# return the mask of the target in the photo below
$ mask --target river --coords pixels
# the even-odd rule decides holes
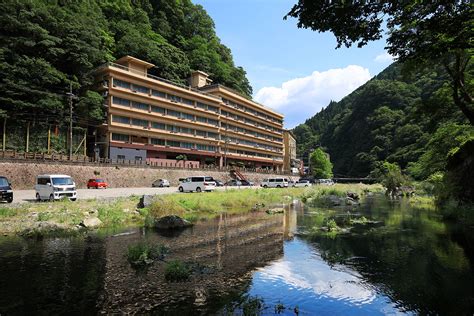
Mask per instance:
[[[60,314],[77,315],[122,313],[160,315],[248,315],[252,314],[315,315],[387,315],[410,314],[472,315],[474,311],[474,228],[443,222],[434,210],[412,206],[407,200],[389,200],[381,196],[365,198],[359,208],[330,210],[306,207],[297,201],[285,206],[285,213],[272,215],[260,212],[229,216],[224,213],[216,219],[198,223],[192,228],[169,235],[136,227],[112,232],[102,231],[86,236],[45,238],[36,240],[17,237],[0,237],[0,315],[47,315]],[[134,270],[125,258],[128,247],[144,240],[151,244],[161,244],[171,249],[163,261],[156,261],[146,270]],[[191,264],[193,273],[187,282],[170,282],[164,279],[165,265],[171,260],[179,260]],[[331,218],[344,229],[336,233],[328,233],[319,228]]]

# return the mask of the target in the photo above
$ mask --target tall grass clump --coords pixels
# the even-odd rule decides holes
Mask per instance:
[[[168,262],[165,268],[165,278],[167,281],[176,282],[180,282],[188,280],[190,276],[192,271],[188,265],[179,260],[175,260]]]
[[[145,242],[141,242],[136,244],[128,246],[126,257],[128,262],[135,268],[144,267],[151,264],[156,260],[162,260],[168,252],[170,250],[165,246],[160,244],[158,245],[153,245]]]

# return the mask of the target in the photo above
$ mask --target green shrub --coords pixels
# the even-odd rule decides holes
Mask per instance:
[[[140,242],[140,243],[133,245],[128,246],[127,255],[127,259],[130,264],[134,267],[141,267],[146,266],[152,264],[155,260],[162,259],[168,253],[169,249],[165,246],[160,244],[158,245],[152,245],[144,242]]]
[[[191,274],[191,270],[187,264],[179,260],[175,260],[168,262],[165,268],[165,278],[167,281],[178,282],[184,281],[188,280]]]

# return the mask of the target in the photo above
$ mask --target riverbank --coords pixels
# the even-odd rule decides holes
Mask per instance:
[[[265,211],[278,204],[288,203],[295,199],[305,199],[326,194],[336,194],[341,196],[350,191],[361,196],[368,193],[381,191],[381,185],[345,184],[339,184],[330,187],[316,186],[308,188],[266,189],[247,189],[219,191],[208,193],[174,193],[165,195],[155,196],[152,203],[144,208],[138,208],[139,200],[138,196],[108,200],[91,199],[73,202],[65,200],[66,201],[35,203],[26,203],[14,206],[0,206],[0,234],[5,235],[19,234],[28,236],[39,234],[58,233],[83,231],[90,228],[112,229],[129,226],[143,226],[150,223],[153,219],[172,214],[180,216],[192,222],[215,217],[224,212],[229,214],[256,211]]]

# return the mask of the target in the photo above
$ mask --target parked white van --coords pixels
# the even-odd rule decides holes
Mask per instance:
[[[66,175],[39,175],[36,179],[35,189],[36,191],[36,200],[40,201],[43,200],[48,200],[52,201],[60,199],[64,197],[68,197],[71,201],[75,201],[77,197],[76,186],[73,180],[70,176]]]
[[[267,178],[269,179],[265,179],[262,181],[260,186],[266,188],[281,188],[288,187],[289,183],[289,180],[286,178]]]
[[[216,184],[212,177],[206,176],[195,176],[193,177],[189,177],[187,178],[179,184],[178,190],[181,192],[192,192],[211,191],[215,189],[216,185]]]

